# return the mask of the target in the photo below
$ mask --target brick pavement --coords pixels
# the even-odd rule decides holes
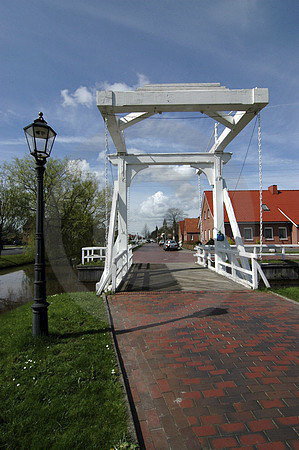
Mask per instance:
[[[143,292],[121,293],[109,296],[108,301],[113,320],[117,342],[125,370],[146,449],[222,449],[226,448],[267,449],[298,449],[298,358],[296,347],[298,335],[298,305],[271,294],[253,291],[231,292],[186,291],[182,292]]]

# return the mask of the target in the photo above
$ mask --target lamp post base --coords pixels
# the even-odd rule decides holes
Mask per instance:
[[[48,309],[49,303],[47,302],[40,303],[36,302],[31,306],[32,310],[32,335],[35,336],[43,336],[48,335]]]

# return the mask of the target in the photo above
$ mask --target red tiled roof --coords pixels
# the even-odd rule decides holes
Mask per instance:
[[[185,231],[188,233],[198,233],[199,231],[198,225],[199,223],[199,218],[185,218],[184,220],[179,222],[180,229],[182,233]]]
[[[299,223],[299,190],[278,190],[276,194],[272,194],[270,188],[267,190],[263,190],[262,202],[269,208],[269,211],[263,211],[263,222],[282,222],[289,221],[288,218],[298,225]],[[245,191],[237,190],[235,191],[229,191],[229,195],[232,202],[233,208],[238,222],[260,222],[259,190],[251,190]],[[212,213],[213,213],[213,195],[212,191],[205,191],[204,193]],[[228,217],[225,210],[225,222],[228,222]]]
[[[199,219],[197,218],[186,218],[185,221],[185,228],[187,233],[194,233],[199,232],[198,223],[199,223]]]
[[[184,230],[184,220],[180,221],[179,222],[179,228],[181,233],[183,234]]]

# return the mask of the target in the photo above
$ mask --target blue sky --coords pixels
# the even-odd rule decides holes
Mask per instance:
[[[153,0],[149,1],[131,0],[124,1],[108,0],[1,0],[0,5],[0,50],[1,54],[0,91],[0,163],[22,156],[28,151],[23,134],[23,127],[31,122],[41,110],[49,124],[59,133],[53,151],[53,156],[82,160],[82,168],[96,173],[103,184],[105,147],[103,120],[96,107],[95,95],[96,89],[133,89],[145,83],[219,82],[231,89],[265,87],[269,89],[271,103],[262,112],[263,187],[276,183],[280,189],[298,189],[298,118],[299,99],[298,94],[298,28],[299,0]],[[130,190],[130,232],[141,231],[146,223],[151,230],[161,225],[165,211],[168,207],[180,207],[192,218],[198,215],[198,183],[193,169],[172,167],[150,169],[141,172],[135,179]],[[125,131],[128,151],[159,152],[206,151],[215,122],[207,118],[188,119],[179,114],[175,120],[149,118]],[[257,132],[256,127],[249,147],[254,125],[253,120],[227,148],[234,155],[224,171],[229,189],[258,189]],[[202,179],[202,189],[208,188],[207,182]],[[109,181],[115,175],[109,167]],[[115,152],[110,140],[110,152]]]

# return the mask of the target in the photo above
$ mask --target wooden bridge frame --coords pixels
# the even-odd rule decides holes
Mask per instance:
[[[235,241],[239,252],[245,253],[244,246],[222,172],[223,166],[231,159],[231,153],[223,152],[227,146],[257,114],[262,109],[268,104],[268,89],[262,88],[230,90],[218,83],[209,83],[201,84],[193,83],[191,84],[169,84],[147,85],[134,91],[119,92],[115,91],[97,91],[97,106],[105,121],[116,149],[117,153],[109,155],[110,162],[118,167],[118,178],[114,183],[114,189],[110,219],[107,248],[104,273],[96,288],[98,294],[105,290],[116,289],[131,266],[132,257],[128,243],[127,212],[127,191],[135,175],[140,171],[152,165],[188,165],[197,169],[198,174],[204,173],[213,189],[214,219],[214,226],[213,235],[215,242],[215,271],[221,273],[226,258],[231,259],[230,252],[230,247],[226,239],[217,242],[218,231],[224,234],[224,204],[225,204]],[[127,152],[124,133],[125,129],[155,114],[161,114],[165,112],[196,112],[207,115],[225,126],[221,134],[209,151],[204,153],[165,153],[133,154]],[[245,269],[249,268],[248,259],[241,256],[234,263]]]

